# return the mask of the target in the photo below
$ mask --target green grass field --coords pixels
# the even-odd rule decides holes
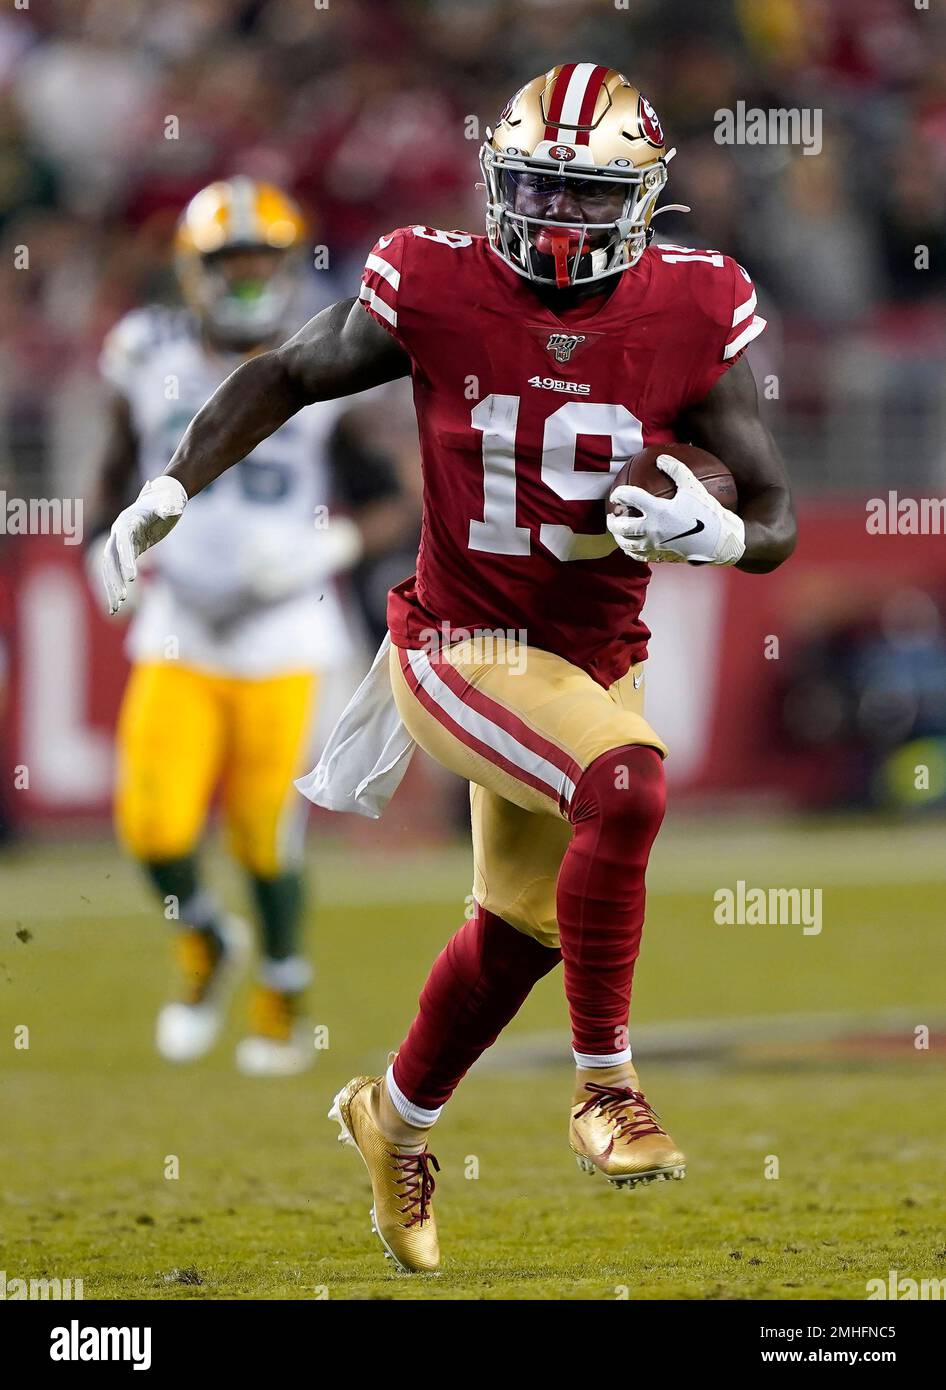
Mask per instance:
[[[168,980],[167,943],[134,870],[107,844],[31,847],[0,864],[0,1268],[12,1277],[83,1278],[85,1298],[580,1299],[864,1299],[866,1281],[894,1270],[915,1278],[946,1278],[943,1213],[946,1074],[943,826],[715,824],[670,822],[655,852],[647,931],[635,989],[636,1057],[649,1095],[690,1157],[688,1180],[626,1194],[578,1172],[564,1139],[571,1078],[566,1013],[558,975],[544,981],[504,1040],[462,1085],[437,1130],[438,1213],[445,1264],[439,1279],[391,1273],[368,1226],[369,1188],[358,1156],[339,1146],[325,1114],[337,1087],[356,1072],[378,1070],[407,1027],[428,963],[462,918],[470,865],[460,848],[401,860],[369,858],[333,841],[311,849],[317,906],[309,926],[317,973],[312,1019],[329,1027],[329,1046],[306,1077],[268,1083],[240,1078],[231,1064],[241,1001],[224,1042],[211,1059],[186,1070],[172,1070],[152,1053],[153,1018]],[[717,926],[712,893],[740,878],[756,885],[823,887],[823,931],[806,937],[800,927]],[[236,906],[240,885],[217,859],[214,878]],[[914,1047],[914,1027],[933,1029],[929,1050]],[[14,1028],[29,1026],[29,1049],[13,1047]],[[179,1157],[179,1179],[164,1178],[168,1155]],[[765,1176],[771,1155],[778,1159],[778,1178]]]

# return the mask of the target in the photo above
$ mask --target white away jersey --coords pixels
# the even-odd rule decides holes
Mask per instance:
[[[348,659],[351,650],[337,595],[331,583],[299,588],[277,603],[261,601],[254,592],[254,578],[263,557],[319,545],[320,534],[315,525],[316,508],[329,506],[331,485],[325,454],[327,440],[346,403],[326,402],[303,409],[241,461],[190,500],[178,525],[146,558],[145,598],[131,628],[129,655],[138,660],[167,658],[167,637],[177,637],[176,660],[208,669],[246,675],[274,674],[279,670],[338,664]],[[130,312],[108,334],[100,360],[102,375],[127,398],[138,443],[141,483],[163,472],[189,422],[241,359],[211,352],[201,342],[192,316],[186,311],[154,306]]]

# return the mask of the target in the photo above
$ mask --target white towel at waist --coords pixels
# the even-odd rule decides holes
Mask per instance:
[[[404,776],[416,745],[401,721],[395,704],[389,669],[390,635],[386,635],[368,673],[353,695],[330,735],[315,770],[295,781],[295,786],[313,803],[329,810],[354,812],[375,819],[379,818]]]

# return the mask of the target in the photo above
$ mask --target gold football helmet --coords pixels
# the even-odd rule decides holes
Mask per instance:
[[[176,269],[185,299],[220,342],[237,347],[255,346],[268,340],[280,330],[292,297],[298,288],[306,226],[301,211],[291,198],[273,186],[242,176],[210,184],[194,196],[179,219],[175,242]]]
[[[667,177],[667,164],[676,151],[667,149],[661,123],[650,103],[620,72],[589,62],[558,65],[525,85],[506,103],[494,131],[488,127],[480,158],[487,190],[487,230],[490,247],[517,273],[533,281],[564,287],[605,277],[630,268],[640,259],[652,235],[650,222]]]

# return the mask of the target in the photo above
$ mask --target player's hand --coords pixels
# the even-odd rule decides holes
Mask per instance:
[[[333,518],[327,528],[301,527],[291,536],[284,527],[272,531],[260,529],[253,532],[244,546],[242,557],[250,588],[255,597],[265,602],[274,602],[306,589],[315,588],[357,563],[364,551],[360,529],[350,518],[339,516]]]
[[[104,531],[88,543],[83,556],[86,578],[97,608],[106,613],[110,612],[109,603],[103,591],[102,581],[104,557],[110,534]],[[130,616],[137,606],[137,591],[131,591],[123,606],[123,615]]]
[[[185,489],[178,480],[168,475],[162,475],[145,483],[136,501],[122,511],[113,523],[102,560],[102,573],[109,613],[115,614],[127,597],[127,585],[136,579],[138,557],[169,533],[180,517],[188,500]]]
[[[639,516],[607,515],[607,526],[621,550],[633,559],[643,563],[684,562],[699,564],[735,565],[745,552],[745,527],[741,517],[719,504],[687,466],[670,454],[663,454],[655,462],[677,486],[672,498],[658,498],[638,487],[620,485],[611,494],[612,500],[637,509],[644,514]]]

